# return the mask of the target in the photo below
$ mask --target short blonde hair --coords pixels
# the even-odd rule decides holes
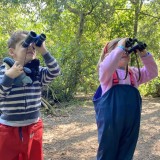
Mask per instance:
[[[7,43],[8,44],[8,48],[15,48],[16,44],[22,39],[23,39],[23,34],[27,35],[29,32],[27,31],[19,30],[15,32],[14,32],[11,36]]]

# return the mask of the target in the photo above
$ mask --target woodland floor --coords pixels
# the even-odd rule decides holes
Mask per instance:
[[[43,114],[44,126],[43,144],[44,150],[44,160],[95,160],[97,147],[98,146],[97,141],[97,132],[95,120],[95,115],[93,107],[91,100],[87,100],[83,99],[83,105],[77,103],[71,107],[67,107],[67,110],[57,110],[57,113],[60,113],[59,116],[53,116],[49,115],[47,116]],[[158,98],[143,98],[143,105],[142,114],[140,135],[134,157],[134,160],[160,160],[160,97]]]

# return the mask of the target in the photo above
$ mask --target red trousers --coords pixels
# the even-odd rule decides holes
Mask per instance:
[[[42,140],[43,125],[42,120],[39,120],[37,123],[29,125],[30,126],[20,127],[12,127],[0,124],[0,159],[3,160],[43,160]]]

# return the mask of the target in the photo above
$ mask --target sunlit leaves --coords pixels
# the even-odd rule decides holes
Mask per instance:
[[[0,5],[1,10],[0,15],[0,49],[1,55],[7,53],[6,42],[9,37],[9,34],[18,29],[29,30],[33,30],[40,34],[41,32],[45,33],[47,37],[46,44],[50,51],[57,59],[60,64],[62,71],[62,76],[55,80],[52,85],[55,87],[57,92],[61,94],[61,89],[67,98],[67,94],[74,94],[77,90],[86,91],[95,88],[96,84],[98,84],[98,80],[96,66],[101,50],[108,40],[118,37],[132,37],[135,33],[134,27],[135,23],[135,15],[136,9],[140,9],[137,16],[138,20],[137,27],[137,31],[136,35],[138,39],[148,43],[148,50],[152,52],[156,58],[160,57],[159,49],[160,35],[160,14],[159,16],[160,5],[159,0],[153,0],[143,4],[141,9],[137,7],[135,1],[125,0],[42,0],[39,1],[35,0],[1,0]],[[68,93],[72,91],[74,93]],[[72,86],[76,85],[75,88]]]

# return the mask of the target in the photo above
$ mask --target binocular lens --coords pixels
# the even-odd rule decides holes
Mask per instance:
[[[37,35],[35,32],[31,31],[30,31],[23,43],[22,46],[25,48],[27,48],[30,44],[31,43],[33,42]]]
[[[35,43],[36,45],[36,46],[40,47],[45,40],[46,38],[45,34],[41,34],[37,39]]]
[[[127,49],[129,46],[130,48],[133,42],[132,38],[130,38],[126,41],[126,45]]]
[[[31,30],[22,44],[23,47],[25,48],[29,47],[30,43],[34,43],[33,42],[37,45],[36,46],[40,47],[42,44],[44,40],[45,42],[46,36],[45,34],[41,34],[37,36],[38,35],[34,32],[32,31]]]
[[[44,41],[46,39],[46,35],[42,33],[40,36],[40,40],[41,39]]]
[[[37,35],[35,32],[31,31],[30,31],[29,35],[33,38],[35,38]]]
[[[126,42],[126,47],[129,48],[127,47],[132,47],[132,44],[133,46],[135,42],[138,42],[136,38],[132,39],[133,38],[129,38]]]

